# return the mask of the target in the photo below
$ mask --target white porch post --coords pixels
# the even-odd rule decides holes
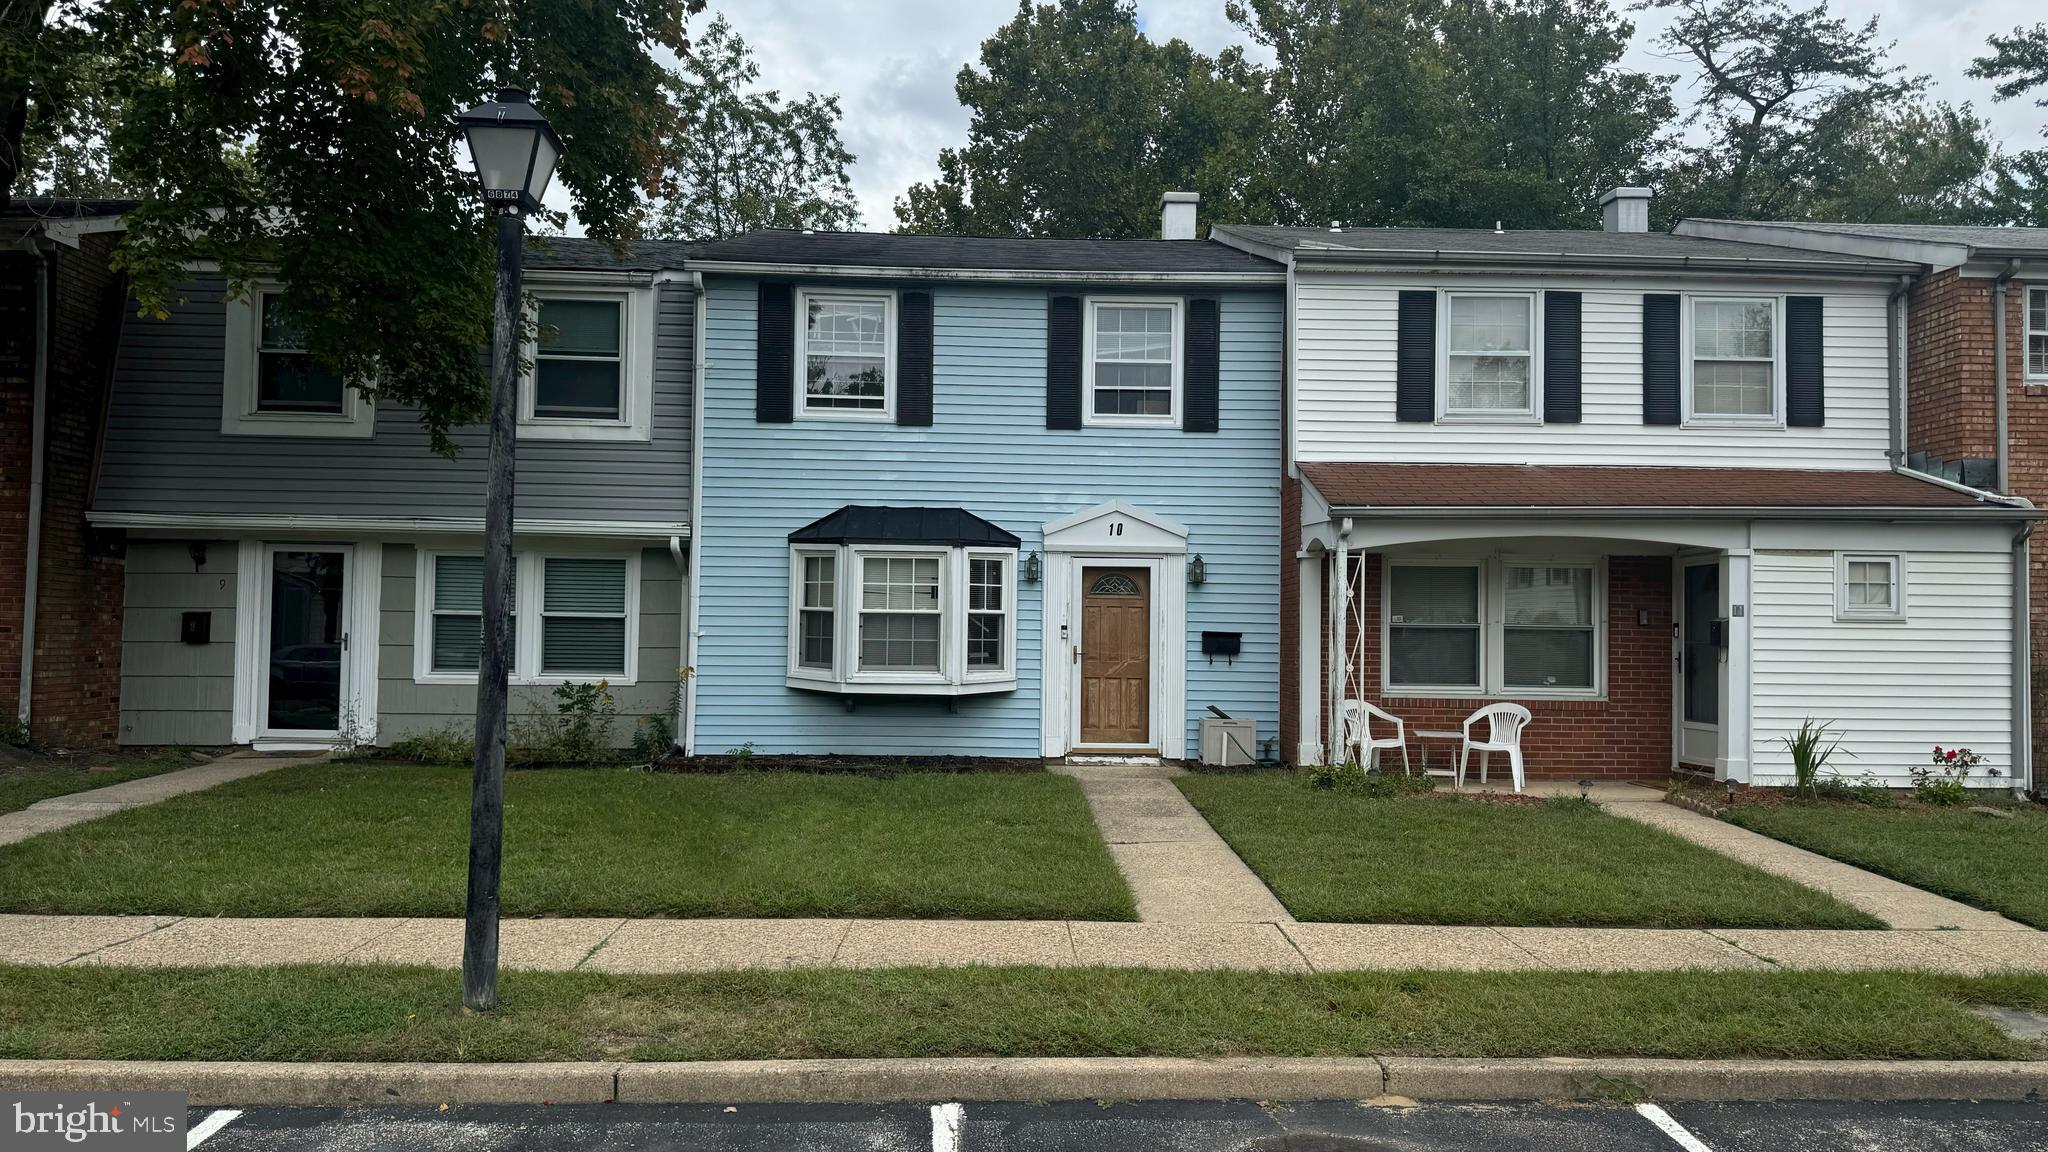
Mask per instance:
[[[1323,633],[1321,616],[1323,604],[1322,568],[1324,553],[1310,552],[1297,557],[1298,585],[1297,606],[1298,628],[1298,745],[1295,761],[1299,765],[1322,764],[1323,754],[1320,733],[1324,691],[1321,644]]]
[[[1350,583],[1348,531],[1340,531],[1337,536],[1331,585],[1333,589],[1330,657],[1332,672],[1330,725],[1328,747],[1332,757],[1342,759],[1344,742],[1342,708],[1350,683],[1348,622],[1351,593]],[[1349,529],[1348,519],[1342,527]]]
[[[1739,783],[1748,783],[1751,775],[1750,762],[1752,743],[1751,720],[1752,707],[1750,646],[1751,626],[1751,580],[1752,556],[1747,549],[1729,551],[1726,558],[1727,638],[1726,683],[1724,687],[1723,779]]]

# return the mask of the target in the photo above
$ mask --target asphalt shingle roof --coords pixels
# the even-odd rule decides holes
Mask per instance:
[[[1473,257],[1639,261],[1787,264],[1866,264],[1876,267],[1893,267],[1892,261],[1831,253],[1818,253],[1793,247],[1729,241],[1657,232],[1609,232],[1602,230],[1512,230],[1356,227],[1333,231],[1327,228],[1229,225],[1217,229],[1260,245],[1290,249],[1298,253],[1373,254],[1399,258],[1426,258],[1445,253]]]
[[[933,236],[854,232],[806,232],[783,230],[761,230],[691,247],[693,260],[754,264],[838,266],[868,268],[919,268],[1044,273],[1132,272],[1281,274],[1281,268],[1268,260],[1210,240],[1090,240]]]
[[[668,240],[638,240],[625,242],[623,251],[617,251],[606,241],[581,237],[547,237],[529,243],[523,266],[529,269],[635,271],[649,272],[680,268],[689,246],[685,242]]]
[[[1972,508],[1986,503],[1966,493],[1888,471],[1869,471],[1629,466],[1560,466],[1322,462],[1302,464],[1302,472],[1332,507],[1353,508],[1732,508]]]
[[[2048,253],[2048,228],[1989,226],[1814,222],[1798,221],[1735,221],[1703,220],[1704,223],[1753,224],[1772,228],[1884,240],[1958,245],[1992,251],[2028,251]]]

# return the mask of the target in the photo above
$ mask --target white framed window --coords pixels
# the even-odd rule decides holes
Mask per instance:
[[[1385,563],[1382,632],[1382,685],[1392,695],[1426,696],[1595,698],[1604,692],[1604,561],[1581,558],[1492,556],[1472,559],[1394,558]]]
[[[1016,550],[916,545],[792,545],[790,556],[788,679],[789,685],[856,693],[954,695],[1015,687],[1015,609],[1017,558]]]
[[[640,555],[636,553],[521,552],[514,556],[513,683],[539,685],[605,680],[617,686],[636,683]],[[476,552],[421,548],[417,570],[414,679],[420,683],[474,683],[481,657],[482,559]]]
[[[1782,409],[1783,374],[1779,300],[1771,297],[1695,297],[1687,298],[1685,316],[1687,347],[1684,363],[1687,423],[1701,424],[1728,423],[1732,424],[1778,423]]]
[[[2031,382],[2048,383],[2048,287],[2028,287],[2026,294],[2026,379]]]
[[[1903,621],[1906,617],[1905,561],[1902,555],[1895,553],[1839,553],[1837,559],[1836,618],[1842,621]]]
[[[804,289],[798,292],[795,361],[800,414],[812,418],[893,420],[895,399],[895,295],[891,292]]]
[[[1537,341],[1537,299],[1534,293],[1476,293],[1445,293],[1445,323],[1439,379],[1443,381],[1439,409],[1447,419],[1534,419],[1537,410],[1538,376]]]
[[[1085,304],[1083,422],[1089,425],[1179,426],[1181,400],[1183,302],[1177,299],[1091,298]]]
[[[316,362],[306,350],[300,328],[286,309],[282,283],[258,280],[241,296],[225,301],[222,434],[311,438],[367,438],[374,430],[375,403]]]
[[[651,437],[654,361],[654,293],[652,288],[580,287],[568,282],[543,281],[531,288],[533,339],[523,350],[526,363],[520,382],[518,435],[525,439],[648,441]]]

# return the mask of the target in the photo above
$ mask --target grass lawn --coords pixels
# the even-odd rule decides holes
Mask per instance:
[[[506,973],[500,1011],[481,1017],[460,1010],[458,973],[417,968],[316,967],[160,970],[0,967],[0,1057],[195,1060],[505,1061],[994,1056],[1432,1055],[1477,1057],[1626,1055],[1689,1058],[2023,1058],[2034,1054],[1963,1008],[1974,1001],[2048,1007],[2048,978],[1963,978],[1891,973],[1340,973],[1309,975],[1109,969],[903,969],[879,971],[761,971],[646,977],[574,973]]]
[[[1293,774],[1195,774],[1175,780],[1181,790],[1299,920],[1322,921],[1519,926],[1875,928],[1883,924],[1833,898],[1575,800],[1517,807],[1429,795],[1383,798],[1311,790]]]
[[[1057,775],[908,773],[891,778],[797,773],[651,774],[626,768],[516,770],[507,774],[503,905],[506,915],[612,915],[1134,919],[1133,900],[1097,832],[1077,782]],[[0,848],[0,911],[281,916],[455,916],[463,911],[470,789],[467,769],[384,764],[312,764],[286,768]]]
[[[196,765],[205,761],[189,755],[179,753],[158,757],[83,758],[76,760],[39,757],[19,763],[0,765],[0,813],[17,811],[44,799],[90,790]]]
[[[1731,823],[1972,905],[1997,912],[2038,928],[2048,928],[2048,872],[2043,871],[2043,854],[2048,848],[2048,809],[2033,805],[2007,807],[2013,818],[2003,819],[1957,809],[1912,804],[1896,808],[1879,808],[1861,804],[1823,801],[1819,803],[1737,807],[1726,813]]]

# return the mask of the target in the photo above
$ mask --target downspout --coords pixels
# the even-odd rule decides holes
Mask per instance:
[[[2012,785],[2015,795],[2024,794],[2033,788],[2033,747],[2031,729],[2032,699],[2030,637],[2030,537],[2034,522],[2026,521],[2013,537],[2012,578],[2013,615],[2013,745],[2015,750]]]
[[[697,682],[698,646],[700,637],[701,563],[697,562],[703,539],[702,517],[704,477],[704,447],[706,368],[707,363],[705,343],[707,300],[705,280],[702,272],[690,271],[690,282],[693,288],[692,443],[690,503],[691,557],[688,573],[689,602],[684,624],[685,663],[692,672],[684,687],[685,720],[679,732],[683,740],[682,751],[685,756],[695,755],[695,724],[697,713]]]
[[[1994,311],[1994,369],[1996,377],[1995,394],[1996,488],[2000,493],[2010,492],[2008,450],[2008,407],[2006,307],[2010,280],[2018,273],[2019,261],[2015,259],[2009,261],[1994,283],[1993,303]]]
[[[669,550],[680,580],[687,586],[689,575],[682,540],[680,534],[670,534],[669,539]],[[687,722],[686,691],[677,693],[676,713],[673,719],[674,740],[679,746],[684,738]],[[687,612],[683,617],[679,638],[679,656],[683,661],[686,668],[689,664],[688,646],[689,618]]]
[[[50,290],[51,260],[33,234],[22,243],[36,257],[35,334],[31,411],[31,457],[26,532],[17,719],[25,738],[31,720],[45,473],[50,320]]]
[[[1910,294],[1917,277],[1902,275],[1888,300],[1889,331],[1888,346],[1893,412],[1889,457],[1894,468],[1904,467],[1907,463],[1909,447],[1908,358],[1908,336],[1910,324]]]

